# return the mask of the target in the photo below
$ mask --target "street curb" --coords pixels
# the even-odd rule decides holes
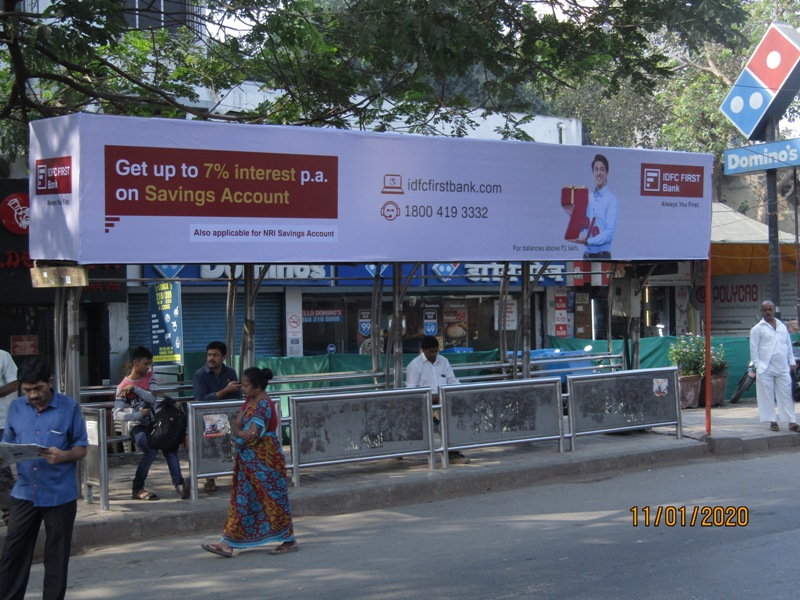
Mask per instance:
[[[653,436],[646,447],[623,448],[600,445],[590,449],[580,444],[577,451],[534,456],[525,452],[493,457],[487,462],[433,470],[424,468],[396,471],[380,469],[352,476],[336,474],[332,481],[320,480],[313,484],[289,489],[293,513],[296,517],[326,516],[382,509],[417,503],[440,501],[456,497],[482,494],[494,490],[507,490],[574,477],[598,476],[626,470],[682,464],[711,457],[769,453],[800,446],[800,435],[786,433],[748,438],[732,436],[673,439],[667,444]],[[218,534],[223,527],[228,509],[229,495],[203,495],[195,502],[167,501],[168,505],[145,503],[126,503],[112,511],[97,511],[76,520],[73,538],[73,553],[80,553],[92,548],[111,546],[130,541],[152,540],[167,536],[203,533]],[[44,534],[38,538],[35,558],[42,559]],[[0,544],[5,541],[5,529],[0,529]]]
[[[793,433],[777,434],[771,437],[759,437],[744,439],[737,437],[722,437],[709,436],[705,438],[711,453],[717,456],[734,455],[741,455],[755,453],[763,453],[778,450],[783,450],[800,447],[800,435]]]
[[[324,516],[380,509],[407,504],[442,500],[454,497],[479,494],[494,490],[518,489],[533,484],[565,477],[611,472],[634,468],[669,464],[708,457],[710,453],[707,444],[698,444],[689,446],[613,456],[574,459],[570,453],[563,454],[564,459],[554,464],[536,465],[520,469],[516,465],[494,467],[490,470],[472,470],[468,465],[432,472],[425,476],[426,481],[406,481],[328,493],[322,493],[292,500],[293,513],[298,516]]]

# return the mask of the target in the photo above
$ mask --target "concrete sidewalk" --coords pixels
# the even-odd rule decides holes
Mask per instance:
[[[759,422],[754,398],[737,404],[713,408],[711,412],[711,436],[706,435],[705,408],[681,410],[683,438],[678,440],[674,426],[624,434],[602,434],[579,437],[574,452],[559,453],[556,441],[467,450],[471,463],[430,470],[425,457],[409,457],[302,469],[300,487],[289,489],[294,516],[327,515],[361,511],[523,486],[560,477],[582,476],[627,469],[645,468],[690,461],[791,449],[800,446],[800,435],[787,430],[785,424],[777,434]],[[226,518],[231,488],[230,477],[217,478],[218,492],[206,493],[201,490],[198,501],[180,500],[172,488],[165,462],[161,456],[154,464],[147,482],[147,488],[160,496],[160,500],[147,502],[130,500],[130,485],[139,455],[111,454],[109,458],[110,484],[110,510],[101,510],[98,503],[89,504],[79,499],[73,551],[130,541],[198,531],[220,531]],[[184,475],[188,474],[188,461],[182,460]],[[5,529],[0,527],[0,538],[4,539]]]

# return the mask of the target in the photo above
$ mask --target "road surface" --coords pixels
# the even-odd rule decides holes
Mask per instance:
[[[737,460],[708,459],[677,466],[563,481],[510,491],[489,490],[482,495],[333,517],[298,518],[294,524],[301,550],[292,555],[272,556],[262,549],[243,552],[228,560],[201,551],[199,543],[217,540],[215,536],[200,534],[97,549],[71,559],[69,598],[129,600],[179,598],[272,598],[341,600],[432,599],[616,599],[684,599],[797,598],[796,560],[800,557],[798,455],[794,451]],[[34,565],[27,598],[41,598],[42,566]]]

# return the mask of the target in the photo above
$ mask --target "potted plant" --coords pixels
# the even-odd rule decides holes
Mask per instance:
[[[711,405],[714,406],[722,405],[724,401],[725,391],[727,384],[729,365],[725,357],[724,345],[720,345],[711,347],[711,359],[710,363],[711,373]],[[705,379],[703,379],[700,401],[700,405],[705,405]]]
[[[682,336],[669,347],[668,356],[671,363],[678,367],[679,381],[679,394],[681,408],[694,408],[699,405],[699,401],[703,375],[705,370],[705,343],[703,338],[695,336]]]

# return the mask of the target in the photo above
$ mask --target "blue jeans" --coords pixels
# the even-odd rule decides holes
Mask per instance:
[[[158,450],[149,448],[147,441],[147,427],[141,425],[137,425],[131,429],[131,435],[136,445],[144,454],[137,468],[133,482],[133,491],[137,491],[143,489],[151,466],[157,457]],[[182,476],[177,452],[173,452],[161,450],[166,460],[173,484],[176,487],[184,483],[184,480]]]

